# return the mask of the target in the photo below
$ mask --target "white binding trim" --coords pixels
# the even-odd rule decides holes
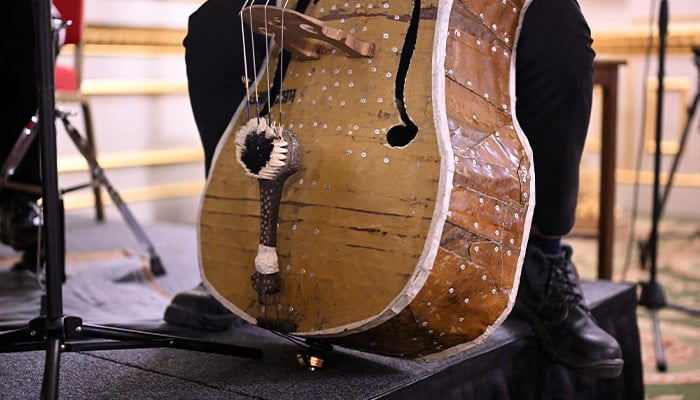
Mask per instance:
[[[525,13],[532,0],[526,0],[522,7],[516,32],[511,57],[509,83],[510,105],[513,125],[522,145],[524,151],[531,162],[528,172],[530,177],[530,185],[528,209],[526,213],[523,234],[523,240],[521,244],[521,249],[514,278],[514,282],[506,309],[502,313],[480,336],[469,342],[463,343],[446,349],[440,352],[432,353],[417,360],[430,361],[443,359],[457,354],[483,343],[505,320],[509,315],[514,305],[518,290],[520,278],[531,226],[535,202],[535,180],[533,154],[529,142],[517,120],[516,109],[515,82],[516,72],[515,66],[516,64],[516,50]]]
[[[429,230],[426,236],[425,245],[411,280],[391,305],[391,317],[398,314],[405,308],[411,304],[431,274],[439,248],[444,226],[449,208],[454,173],[453,152],[446,112],[445,87],[445,63],[448,32],[453,0],[448,0],[439,2],[435,25],[433,54],[432,55],[432,85],[433,89],[432,104],[435,128],[435,133],[441,159],[439,181],[435,201],[435,206]],[[390,318],[378,318],[386,320]]]
[[[511,68],[509,85],[509,89],[511,96],[511,102],[510,106],[512,113],[512,118],[513,124],[523,146],[525,152],[530,161],[530,166],[528,171],[530,188],[529,197],[528,209],[524,226],[523,236],[516,274],[517,282],[519,282],[527,246],[536,202],[535,178],[534,165],[535,161],[533,155],[532,149],[526,136],[517,118],[516,111],[516,67],[517,47],[519,40],[525,14],[532,0],[526,0],[521,10],[518,25],[516,30],[511,61]],[[514,285],[508,307],[507,311],[510,312],[514,304],[517,294],[519,285]],[[507,318],[507,313],[504,314],[503,319]]]

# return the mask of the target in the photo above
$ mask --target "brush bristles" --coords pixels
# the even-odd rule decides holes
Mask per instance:
[[[263,119],[250,119],[247,124],[239,129],[235,136],[236,152],[237,159],[248,174],[258,179],[274,180],[278,177],[286,164],[288,149],[287,150],[288,142],[283,139],[282,134],[282,127],[274,124],[270,125]]]

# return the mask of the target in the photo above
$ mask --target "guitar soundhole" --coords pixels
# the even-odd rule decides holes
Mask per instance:
[[[415,0],[413,11],[409,27],[407,31],[396,75],[395,97],[399,114],[404,125],[394,125],[387,133],[387,143],[393,147],[402,147],[408,145],[415,138],[419,128],[414,124],[407,112],[404,100],[405,84],[407,74],[415,48],[418,34],[418,26],[420,19],[420,0]]]
[[[400,125],[396,125],[391,128],[390,129],[387,134],[387,141],[390,146],[395,147],[402,147],[408,145],[415,137],[417,133],[418,129],[414,124],[409,124],[408,126]]]

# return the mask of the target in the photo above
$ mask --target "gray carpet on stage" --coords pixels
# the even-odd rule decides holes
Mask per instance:
[[[208,333],[168,327],[161,319],[170,297],[181,290],[189,289],[199,282],[196,230],[193,226],[159,224],[144,227],[167,272],[151,281],[144,272],[143,251],[127,226],[119,221],[98,222],[82,218],[68,218],[66,222],[66,281],[62,288],[64,313],[81,317],[84,323],[123,327],[133,325],[136,329],[160,332],[201,339],[208,343],[225,343],[263,349],[263,358],[256,359],[169,348],[123,349],[61,353],[60,372],[60,398],[81,399],[212,399],[371,398],[400,385],[416,381],[430,369],[426,363],[386,358],[340,349],[335,350],[327,368],[314,372],[300,367],[296,359],[297,346],[269,332],[245,324],[222,333]],[[42,290],[34,278],[11,271],[9,265],[0,266],[0,325],[20,327],[39,315]],[[45,351],[0,353],[0,399],[39,398],[44,371]],[[11,249],[1,248],[0,259],[10,260],[17,256]]]
[[[166,325],[161,318],[171,296],[200,282],[195,226],[160,224],[145,226],[145,232],[153,243],[166,271],[165,275],[151,277],[142,256],[144,252],[127,226],[120,221],[97,222],[90,219],[73,217],[66,220],[66,281],[62,287],[64,314],[82,318],[84,325],[105,325],[198,339],[204,344],[204,351],[164,348],[141,348],[61,352],[59,368],[59,397],[67,399],[309,399],[436,398],[473,399],[536,399],[546,391],[554,395],[545,398],[574,398],[572,393],[587,393],[584,398],[641,399],[641,372],[636,363],[619,379],[598,382],[577,377],[543,358],[528,326],[511,320],[494,333],[485,344],[450,359],[429,363],[384,357],[336,347],[327,358],[325,367],[314,372],[302,367],[297,362],[298,345],[273,333],[244,323],[224,332],[216,333],[183,329]],[[36,279],[9,269],[16,252],[0,247],[0,323],[6,331],[11,328],[26,328],[29,321],[41,315],[40,300],[43,291]],[[628,362],[639,358],[635,315],[634,287],[604,282],[584,286],[589,300],[612,329],[617,329],[629,353]],[[46,369],[47,350],[9,351],[0,338],[0,399],[39,398]],[[260,359],[216,353],[220,344],[230,344],[264,351]],[[567,392],[562,391],[562,378],[566,381]]]
[[[145,227],[148,237],[155,245],[156,251],[165,267],[167,273],[156,279],[155,285],[149,282],[144,270],[148,262],[148,255],[127,225],[119,221],[97,222],[88,218],[68,217],[66,223],[66,283],[62,288],[65,312],[83,317],[86,322],[119,324],[128,323],[153,323],[162,319],[162,311],[169,301],[168,296],[180,290],[193,286],[198,282],[197,251],[196,233],[193,226],[173,225],[162,224]],[[0,324],[16,323],[36,317],[40,310],[40,299],[43,291],[35,276],[10,270],[9,265],[0,266],[0,306],[3,311],[0,315]],[[9,248],[0,246],[0,259],[10,262],[19,255]]]

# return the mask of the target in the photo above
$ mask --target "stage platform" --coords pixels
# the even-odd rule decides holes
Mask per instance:
[[[620,378],[600,380],[575,375],[548,360],[541,351],[528,325],[518,320],[508,320],[483,345],[449,359],[433,362],[404,360],[368,354],[336,347],[327,358],[324,368],[313,371],[300,367],[295,358],[299,348],[288,340],[254,326],[243,324],[224,332],[214,333],[173,328],[164,323],[161,318],[170,296],[198,283],[196,234],[193,226],[159,224],[145,227],[164,263],[165,276],[151,278],[135,253],[139,251],[127,228],[118,221],[102,223],[80,219],[67,219],[67,281],[63,287],[64,305],[67,314],[79,316],[87,323],[120,326],[200,339],[208,343],[226,343],[261,349],[264,355],[259,359],[166,348],[68,352],[61,355],[59,398],[74,399],[374,399],[538,399],[627,399],[642,400],[644,395],[639,337],[636,318],[637,299],[635,285],[600,281],[582,283],[585,295],[601,325],[618,339],[624,351],[625,367]],[[44,370],[45,350],[26,352],[0,352],[0,399],[39,398]],[[12,272],[3,265],[0,269],[0,323],[6,327],[23,326],[24,322],[38,315],[41,290],[34,282]],[[12,255],[9,250],[0,253],[7,261]]]

